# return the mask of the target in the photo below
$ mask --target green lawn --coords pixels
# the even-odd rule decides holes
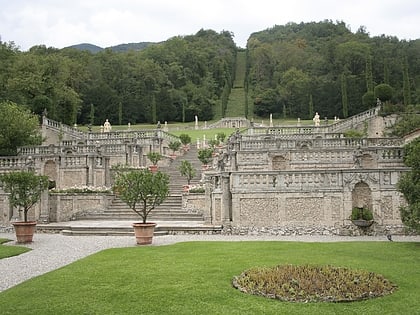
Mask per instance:
[[[107,250],[88,257],[58,270],[30,280],[15,287],[0,293],[0,314],[304,314],[308,315],[317,314],[419,314],[420,306],[420,275],[419,271],[420,253],[420,243],[378,242],[316,243],[281,242],[190,242],[164,246],[137,247]],[[400,287],[390,296],[367,301],[347,303],[315,303],[299,304],[282,302],[244,294],[233,288],[231,284],[232,277],[253,266],[273,266],[279,264],[328,264],[367,270],[382,274]]]
[[[15,256],[21,254],[30,250],[30,249],[25,247],[19,246],[5,246],[1,244],[3,244],[10,241],[11,240],[0,238],[0,259],[8,257]]]

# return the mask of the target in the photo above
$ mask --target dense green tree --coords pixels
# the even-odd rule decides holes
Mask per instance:
[[[39,120],[37,116],[33,114],[27,109],[12,102],[4,101],[0,103],[0,156],[9,155],[16,155],[18,152],[18,147],[28,145],[40,145],[42,142],[39,126]]]
[[[407,166],[411,168],[410,171],[402,175],[398,183],[398,188],[403,194],[408,204],[405,206],[400,208],[402,222],[408,227],[420,233],[420,139],[417,139],[405,146],[405,156],[404,161]]]
[[[393,91],[391,86],[387,84],[380,84],[375,87],[374,92],[375,98],[379,98],[382,102],[385,102],[390,101],[393,95]]]

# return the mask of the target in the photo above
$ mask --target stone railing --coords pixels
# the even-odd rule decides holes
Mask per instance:
[[[402,173],[406,172],[407,168],[395,168],[391,170],[362,170],[358,169],[344,170],[304,170],[282,171],[236,172],[231,174],[231,189],[232,193],[261,192],[267,192],[310,191],[322,192],[323,191],[342,191],[344,186],[353,182],[363,181],[373,183],[377,186],[389,189],[395,189],[395,185]]]
[[[323,138],[301,137],[298,135],[294,135],[296,136],[285,139],[270,138],[266,139],[262,139],[258,137],[254,139],[250,136],[242,137],[239,143],[239,150],[259,150],[264,149],[268,150],[277,149],[292,149],[305,147],[310,148],[346,148],[369,147],[388,147],[403,146],[403,139],[397,138],[362,138],[358,139],[350,138],[342,138],[338,137],[334,138]]]
[[[43,116],[43,126],[49,129],[53,129],[54,130],[58,133],[66,134],[72,136],[73,138],[80,139],[85,139],[87,134],[84,132],[77,129],[53,120]]]
[[[358,125],[372,118],[377,116],[379,111],[380,107],[376,107],[355,115],[347,119],[333,121],[333,123],[329,124],[322,124],[319,126],[311,126],[305,125],[299,126],[295,125],[291,126],[265,127],[252,127],[246,130],[244,135],[261,135],[265,136],[270,135],[278,136],[293,135],[303,135],[307,136],[311,134],[321,134],[334,133],[341,132],[346,130],[355,128]]]
[[[328,133],[329,132],[333,132],[344,131],[346,130],[355,128],[359,124],[371,119],[372,118],[378,116],[379,110],[380,110],[380,106],[376,107],[368,110],[350,117],[350,118],[338,121],[333,124],[326,127]]]

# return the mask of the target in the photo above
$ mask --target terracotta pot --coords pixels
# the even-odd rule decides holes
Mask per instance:
[[[156,165],[150,165],[149,168],[150,171],[154,173],[157,172],[158,166]]]
[[[140,245],[147,245],[152,243],[153,236],[156,225],[156,223],[133,223],[133,226],[137,244]]]
[[[26,222],[11,222],[14,227],[17,240],[17,243],[31,243],[33,240],[33,236],[35,232],[37,222],[35,221],[30,221]]]

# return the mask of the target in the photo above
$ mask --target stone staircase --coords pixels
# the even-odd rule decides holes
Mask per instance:
[[[188,160],[196,169],[196,176],[191,180],[191,185],[199,184],[201,176],[201,162],[197,159],[198,150],[194,147],[181,156],[179,156],[167,166],[160,166],[158,170],[169,175],[170,180],[169,187],[170,194],[165,201],[154,209],[148,216],[148,220],[171,221],[196,221],[203,220],[203,216],[196,213],[189,213],[182,209],[182,196],[183,186],[187,184],[186,178],[181,176],[179,169],[182,160]],[[139,220],[139,216],[130,209],[123,201],[118,198],[115,198],[107,209],[100,212],[90,213],[84,213],[74,218],[77,220]]]
[[[195,146],[191,146],[189,150],[182,155],[173,160],[169,166],[161,167],[158,169],[170,176],[170,185],[169,183],[170,194],[182,194],[184,184],[187,185],[187,180],[185,177],[181,176],[179,168],[183,160],[190,162],[195,169],[196,173],[195,177],[191,180],[190,184],[195,185],[199,184],[202,176],[201,163],[198,159],[198,151]]]

